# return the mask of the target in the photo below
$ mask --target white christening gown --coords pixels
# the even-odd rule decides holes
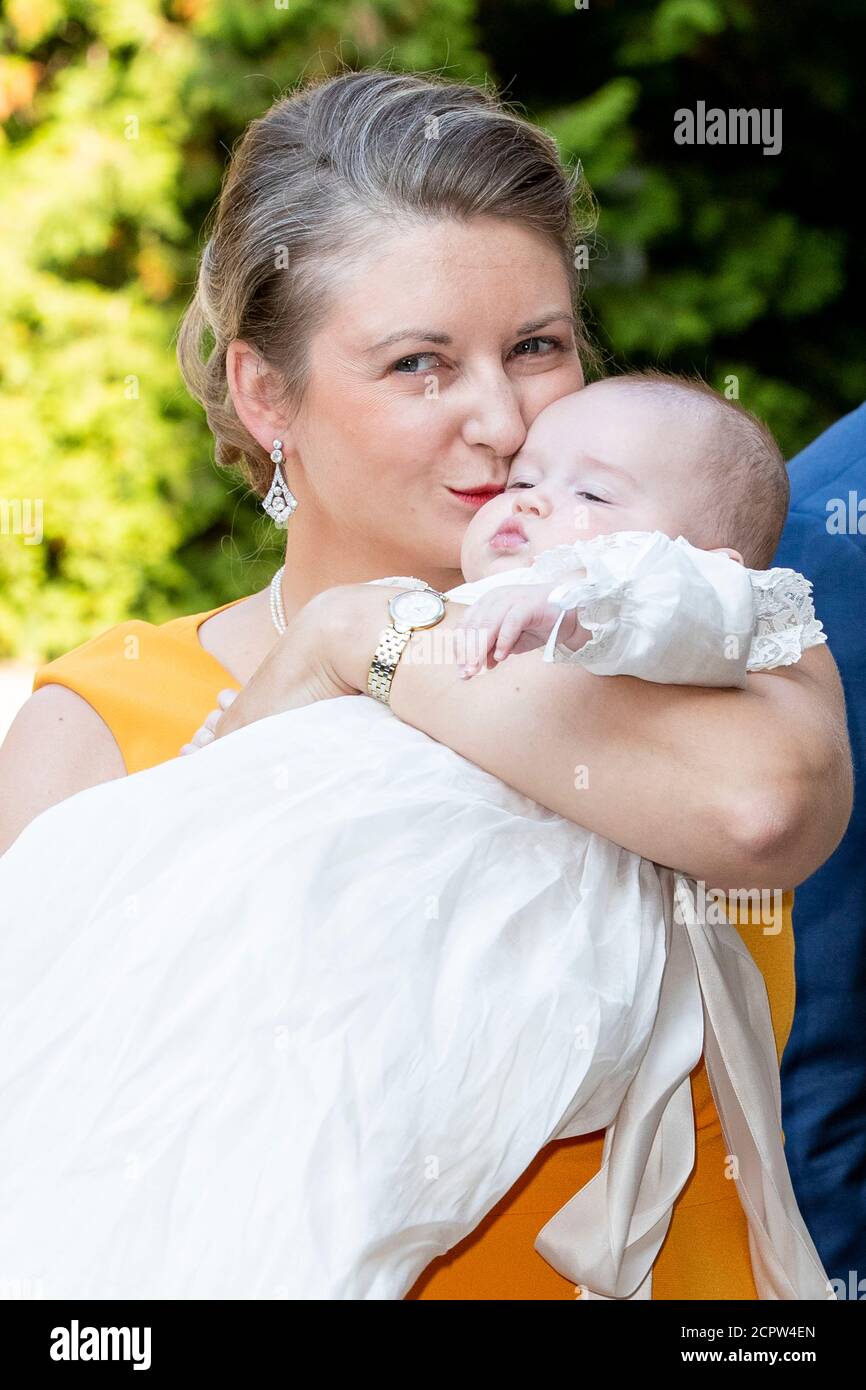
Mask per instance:
[[[689,1075],[704,1047],[723,1122],[741,1160],[754,1266],[762,1298],[828,1297],[825,1275],[794,1201],[780,1143],[776,1057],[763,982],[734,928],[690,921],[693,884],[546,810],[367,698],[355,695],[272,716],[188,756],[82,792],[38,816],[0,861],[0,1290],[26,1282],[46,1298],[400,1299],[431,1260],[470,1233],[551,1139],[608,1128],[602,1170],[540,1233],[536,1248],[592,1298],[648,1298],[652,1263],[694,1158]],[[451,590],[454,602],[469,602],[494,584],[563,580],[554,594],[564,608],[576,606],[593,639],[574,654],[551,635],[544,656],[657,681],[743,686],[747,672],[792,662],[822,636],[803,577],[788,571],[755,572],[657,533],[630,532],[554,548],[526,568]]]

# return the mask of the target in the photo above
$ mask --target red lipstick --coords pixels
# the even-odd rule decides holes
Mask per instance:
[[[487,503],[491,498],[500,494],[505,489],[501,488],[486,487],[479,489],[460,490],[452,488],[447,488],[452,495],[463,503],[477,509]]]

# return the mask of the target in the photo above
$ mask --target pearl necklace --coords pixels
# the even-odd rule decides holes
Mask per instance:
[[[281,635],[285,632],[287,626],[281,588],[281,579],[286,565],[282,565],[273,576],[270,587],[270,606],[272,621],[277,632]]]
[[[286,632],[287,625],[281,589],[281,580],[286,565],[282,565],[273,576],[270,586],[270,609],[273,624],[279,636]],[[413,576],[392,576],[384,579],[368,581],[372,583],[396,586],[401,585],[416,589],[429,589],[429,584],[425,581]]]

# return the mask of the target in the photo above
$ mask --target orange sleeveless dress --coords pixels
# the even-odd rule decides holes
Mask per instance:
[[[112,731],[130,774],[174,757],[215,707],[218,690],[240,685],[200,643],[197,630],[210,617],[231,605],[155,625],[137,620],[121,623],[37,670],[33,690],[53,682],[67,687],[88,701]],[[413,1300],[574,1300],[576,1287],[553,1270],[532,1246],[543,1224],[600,1168],[603,1133],[549,1143],[525,1173],[468,1238],[429,1265],[406,1297]],[[653,1298],[663,1300],[755,1300],[746,1222],[733,1180],[728,1177],[726,1148],[703,1060],[691,1074],[697,1136],[695,1168],[676,1205],[669,1231],[653,1269]],[[791,917],[793,892],[783,895],[780,917],[770,929],[750,920],[745,909],[732,917],[766,982],[779,1061],[791,1030],[794,1008],[794,943]]]

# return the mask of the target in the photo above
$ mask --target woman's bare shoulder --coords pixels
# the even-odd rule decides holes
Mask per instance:
[[[85,788],[126,775],[126,767],[115,738],[105,722],[86,700],[65,686],[47,684],[31,695],[17,714],[0,749],[0,854],[4,853],[30,821],[42,811]]]
[[[277,635],[272,625],[269,590],[261,590],[217,611],[198,628],[198,639],[204,650],[210,653],[239,684],[243,685],[271,651]]]

